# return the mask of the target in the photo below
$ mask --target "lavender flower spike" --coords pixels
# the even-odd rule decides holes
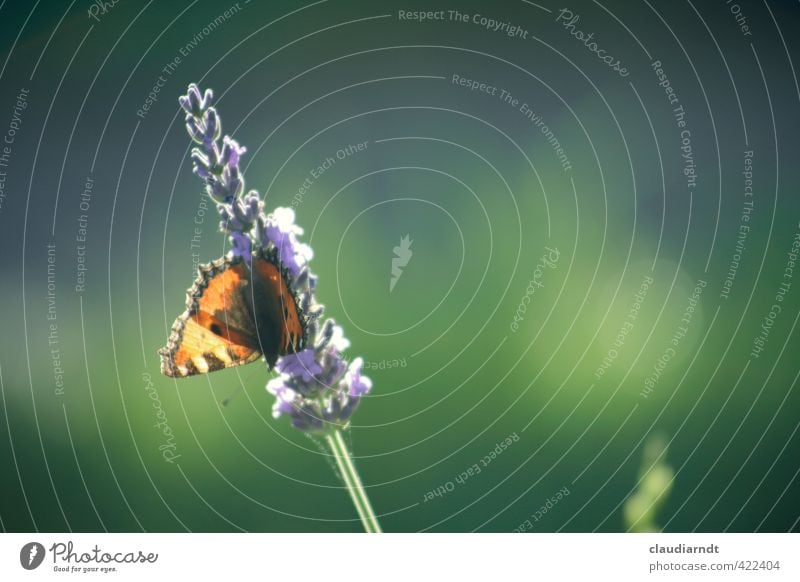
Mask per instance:
[[[312,432],[325,432],[332,428],[344,426],[355,411],[361,399],[371,388],[371,381],[361,374],[362,360],[358,357],[349,364],[342,358],[333,342],[328,342],[325,346],[319,339],[316,346],[282,357],[276,367],[282,374],[268,383],[267,390],[278,398],[272,410],[275,417],[286,415],[290,417],[293,425],[299,429]],[[322,329],[336,327],[329,318]]]
[[[272,214],[265,214],[261,197],[255,189],[245,193],[245,183],[239,164],[245,149],[227,135],[223,137],[220,118],[213,106],[213,92],[209,89],[202,92],[193,83],[179,101],[186,114],[186,129],[195,144],[191,156],[195,174],[204,181],[206,194],[216,203],[220,218],[220,228],[230,238],[232,255],[244,258],[248,263],[254,252],[265,252],[270,256],[277,256],[278,262],[289,274],[288,285],[295,294],[305,325],[304,348],[283,356],[275,363],[280,375],[267,383],[267,391],[274,395],[273,417],[289,416],[293,426],[303,431],[323,436],[329,448],[366,532],[379,533],[381,529],[341,432],[347,426],[361,399],[373,387],[370,379],[361,374],[363,361],[358,357],[348,364],[341,354],[350,346],[341,329],[331,318],[319,323],[323,308],[315,299],[317,277],[308,270],[313,250],[297,238],[304,232],[294,222],[294,212],[287,208],[276,208]]]
[[[306,322],[305,348],[281,357],[275,365],[280,375],[267,383],[267,391],[274,395],[273,417],[288,416],[293,426],[303,431],[326,435],[346,426],[362,398],[373,387],[370,379],[362,374],[363,361],[359,357],[348,363],[341,353],[350,346],[341,329],[331,318],[318,323],[323,308],[315,300],[316,277],[310,272],[308,265],[313,255],[311,248],[298,240],[304,231],[295,224],[294,210],[287,208],[278,208],[266,215],[259,193],[253,190],[244,195],[245,183],[238,163],[247,150],[227,135],[223,136],[220,118],[212,104],[215,98],[210,88],[203,92],[193,83],[179,101],[186,114],[186,130],[196,144],[191,153],[194,173],[204,181],[207,195],[216,203],[220,218],[220,228],[230,238],[232,255],[249,259],[253,252],[260,250],[276,254],[281,265],[290,274],[290,285],[297,296]]]

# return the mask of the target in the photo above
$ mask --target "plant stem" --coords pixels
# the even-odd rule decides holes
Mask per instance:
[[[336,430],[325,437],[335,459],[338,468],[361,520],[366,533],[381,533],[382,531],[363,486],[350,453],[340,431]]]

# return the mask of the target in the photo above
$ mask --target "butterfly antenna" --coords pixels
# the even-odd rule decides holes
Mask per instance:
[[[253,376],[256,370],[249,370],[243,379],[240,375],[240,381],[238,386],[233,390],[231,394],[222,400],[221,405],[226,408],[232,401],[236,397],[241,393],[247,380],[250,380]],[[277,372],[273,369],[269,374],[270,377],[274,377],[277,376]]]

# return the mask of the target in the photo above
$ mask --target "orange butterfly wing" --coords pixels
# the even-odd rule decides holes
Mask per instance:
[[[162,374],[173,377],[186,377],[253,362],[263,355],[271,369],[279,356],[304,348],[305,338],[305,323],[285,274],[276,264],[276,257],[262,254],[253,257],[250,271],[242,259],[223,258],[201,267],[199,276],[187,293],[187,310],[174,322],[167,346],[159,350]]]
[[[283,355],[303,348],[304,330],[305,328],[294,295],[289,289],[285,276],[275,264],[263,256],[258,256],[253,260],[254,281],[258,281],[266,287],[265,294],[269,299],[265,303],[264,308],[271,310],[278,323],[277,355]],[[266,354],[269,362],[271,354]],[[258,289],[258,285],[254,285],[254,289]],[[273,360],[269,365],[275,365]],[[256,272],[259,278],[254,277]]]
[[[174,322],[167,346],[159,350],[162,374],[172,377],[182,377],[209,372],[255,361],[262,355],[252,329],[253,324],[242,301],[242,288],[248,284],[247,268],[242,260],[234,262],[226,258],[200,267],[200,273],[194,284],[187,292],[187,310]]]

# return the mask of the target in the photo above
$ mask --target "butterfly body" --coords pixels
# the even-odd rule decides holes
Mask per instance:
[[[306,320],[291,287],[291,280],[287,272],[280,268],[275,252],[257,251],[249,259],[225,257],[199,267],[199,275],[187,293],[186,311],[176,319],[166,346],[160,350],[162,374],[173,377],[183,377],[210,372],[255,361],[263,356],[271,369],[279,356],[302,349],[305,343]]]

